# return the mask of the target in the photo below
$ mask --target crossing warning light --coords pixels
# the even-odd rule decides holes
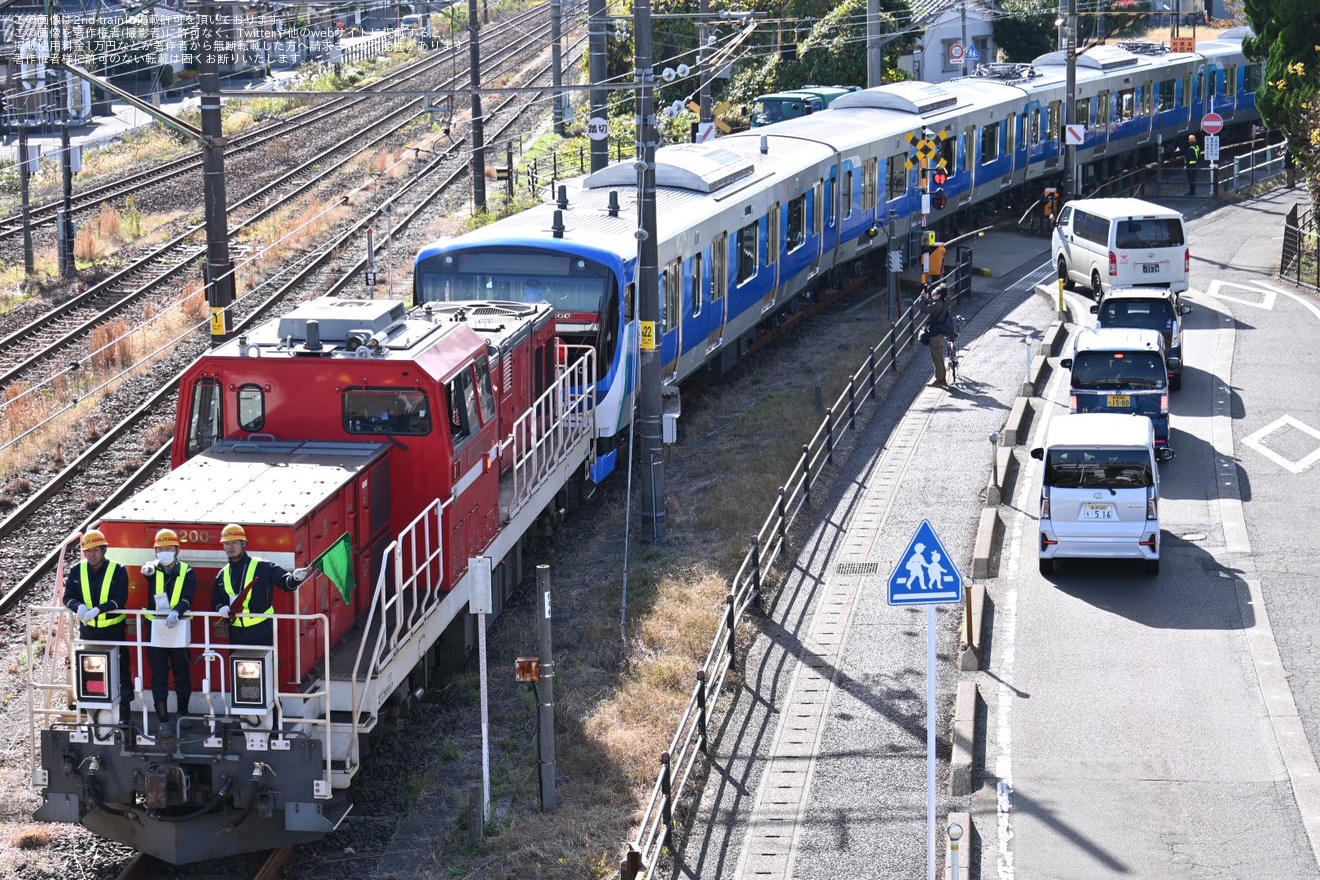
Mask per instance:
[[[933,172],[933,181],[936,187],[941,187],[947,182],[947,172],[942,168],[936,168]]]
[[[932,205],[935,210],[942,210],[946,208],[948,199],[945,190],[941,187],[936,190],[932,196]]]

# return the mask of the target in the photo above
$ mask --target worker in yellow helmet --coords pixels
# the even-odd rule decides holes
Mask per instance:
[[[194,599],[197,585],[196,575],[190,566],[179,559],[180,539],[173,529],[163,528],[156,533],[154,544],[156,559],[143,565],[141,570],[150,591],[152,612],[146,615],[153,623],[162,622],[167,630],[174,630],[180,625],[188,627],[187,615]],[[147,658],[152,677],[151,690],[158,719],[160,736],[167,739],[175,734],[168,712],[168,696],[171,671],[173,675],[178,716],[188,714],[192,690],[190,656],[188,647],[166,647],[153,644],[147,648]]]
[[[247,534],[241,525],[231,524],[222,529],[221,540],[228,562],[216,575],[212,599],[213,609],[229,618],[229,642],[234,645],[271,646],[274,642],[273,602],[275,588],[292,593],[309,575],[309,568],[298,568],[291,573],[272,562],[247,554]]]
[[[63,599],[64,606],[76,614],[80,623],[79,638],[86,641],[123,642],[126,637],[126,616],[122,612],[129,600],[129,583],[126,568],[107,559],[108,542],[101,530],[89,529],[80,538],[83,561],[71,567],[66,578]],[[126,721],[133,691],[130,675],[130,650],[126,645],[120,647],[119,656],[121,706]]]

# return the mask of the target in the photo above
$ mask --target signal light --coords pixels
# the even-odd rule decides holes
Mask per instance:
[[[939,188],[934,193],[932,197],[932,205],[935,210],[942,210],[946,208],[948,201],[946,192],[943,188]],[[937,172],[937,182],[939,182],[939,178],[943,176],[941,172]]]
[[[947,180],[947,172],[941,168],[936,168],[933,173],[933,182],[938,187],[943,186]]]

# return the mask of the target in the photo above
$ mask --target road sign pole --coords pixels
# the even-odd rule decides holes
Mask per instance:
[[[929,604],[927,608],[927,630],[928,634],[927,657],[927,816],[928,839],[927,844],[927,880],[935,880],[936,786],[935,734],[936,716],[936,631],[937,621],[935,604]]]

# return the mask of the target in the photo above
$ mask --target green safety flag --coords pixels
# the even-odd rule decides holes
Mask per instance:
[[[353,570],[352,542],[349,534],[345,534],[312,564],[328,577],[336,586],[345,604],[351,604],[351,597],[356,585]]]

